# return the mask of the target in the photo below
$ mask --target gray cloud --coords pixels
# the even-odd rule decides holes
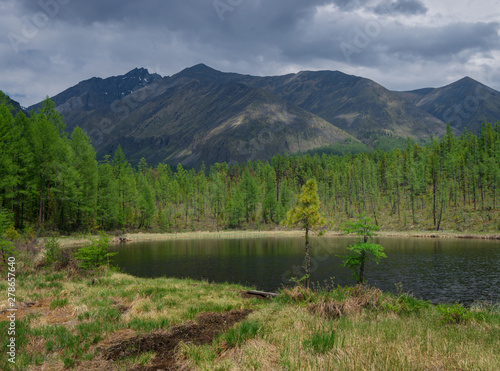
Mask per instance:
[[[488,23],[458,23],[442,27],[428,28],[415,27],[407,29],[404,34],[387,40],[387,51],[390,53],[403,53],[410,56],[414,56],[429,59],[439,59],[457,56],[465,52],[474,53],[479,52],[486,53],[492,50],[496,50],[500,49],[500,40],[498,37],[498,32],[500,24],[495,22]]]
[[[412,15],[416,15],[427,14],[428,8],[424,5],[422,1],[418,0],[405,0],[389,1],[387,0],[377,5],[372,8],[375,14],[384,15],[393,14]]]
[[[418,88],[407,78],[409,71],[419,71],[419,66],[427,66],[428,84],[438,86],[467,75],[481,80],[494,63],[484,64],[500,56],[499,23],[479,21],[472,16],[435,25],[424,2],[417,0],[386,0],[311,0],[215,0],[225,6],[217,11],[214,0],[146,0],[141,2],[128,0],[41,0],[43,4],[52,4],[48,11],[32,0],[4,0],[0,4],[0,69],[0,89],[8,91],[24,105],[36,103],[47,95],[54,95],[68,87],[93,76],[105,77],[124,73],[136,67],[143,67],[164,75],[171,75],[186,67],[202,62],[220,70],[261,75],[281,74],[308,69],[335,69],[371,78],[391,88],[398,89]],[[25,20],[31,21],[44,12],[49,14],[43,27],[38,27],[27,38]],[[18,53],[13,50],[8,34],[26,37],[18,45]],[[491,75],[496,89],[500,87],[499,72],[495,69]],[[382,4],[392,4],[390,12],[384,13]],[[406,21],[408,15],[417,22],[411,24]],[[442,71],[448,71],[446,81]]]

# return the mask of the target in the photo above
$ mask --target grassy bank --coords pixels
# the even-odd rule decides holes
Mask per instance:
[[[34,260],[19,254],[16,278],[17,321],[16,326],[16,365],[12,368],[5,351],[0,352],[0,369],[35,370],[129,370],[154,369],[171,367],[206,370],[324,370],[468,369],[500,370],[500,308],[487,306],[468,309],[458,306],[434,306],[403,294],[396,296],[365,287],[345,288],[334,287],[320,292],[286,289],[275,300],[263,300],[241,293],[249,288],[236,285],[167,278],[147,279],[134,277],[107,269],[92,273],[82,271],[71,261],[63,268],[32,264]],[[7,322],[6,301],[3,296],[0,306],[1,349],[7,349]],[[7,283],[3,279],[0,283],[0,293],[7,293]]]
[[[231,231],[209,232],[205,231],[173,233],[132,233],[122,235],[130,242],[157,241],[176,239],[207,239],[212,238],[216,239],[231,238],[252,238],[275,237],[304,237],[304,231],[292,230],[249,231],[237,230]],[[410,232],[390,231],[381,231],[376,234],[381,237],[420,238],[455,238],[478,239],[487,239],[500,240],[500,234],[491,233],[445,232],[414,231]],[[60,242],[64,247],[79,246],[88,243],[90,235],[86,236],[72,237],[61,237]],[[327,232],[322,236],[331,237],[342,236],[341,232]],[[42,244],[47,238],[40,238]]]

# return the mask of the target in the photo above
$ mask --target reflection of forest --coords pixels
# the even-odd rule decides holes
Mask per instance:
[[[144,277],[173,276],[220,282],[237,282],[252,285],[261,290],[274,291],[288,282],[286,273],[303,273],[304,253],[304,239],[299,238],[206,239],[184,240],[184,239],[116,245],[112,249],[119,252],[114,261],[127,273]],[[369,263],[366,277],[369,284],[373,284],[385,291],[397,292],[396,284],[401,283],[404,290],[429,300],[453,302],[473,299],[478,300],[500,301],[500,297],[497,288],[500,283],[500,276],[497,268],[500,264],[500,251],[495,240],[435,239],[376,237],[374,241],[383,246],[388,258],[381,261],[379,265]],[[334,286],[354,283],[349,271],[341,266],[341,255],[346,253],[347,246],[357,239],[351,237],[312,237],[311,242],[311,281],[316,285],[332,284],[332,276]]]

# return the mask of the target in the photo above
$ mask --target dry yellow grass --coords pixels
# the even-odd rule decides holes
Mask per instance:
[[[435,306],[428,306],[417,313],[403,314],[386,305],[396,305],[395,299],[373,288],[359,286],[328,293],[319,293],[297,288],[284,290],[279,298],[272,301],[241,298],[242,286],[166,278],[148,279],[107,271],[92,284],[90,279],[46,270],[19,276],[17,296],[24,302],[38,303],[21,310],[28,316],[21,321],[26,327],[26,337],[18,352],[18,368],[30,370],[60,370],[64,369],[91,370],[125,370],[141,365],[151,364],[155,354],[145,352],[113,362],[103,356],[102,350],[140,335],[160,331],[167,331],[173,326],[190,322],[202,312],[226,312],[233,309],[254,308],[246,321],[257,325],[258,331],[246,335],[232,345],[222,338],[216,338],[209,344],[180,343],[175,350],[175,361],[189,370],[458,370],[500,370],[500,315],[498,308],[483,316],[481,308],[473,310],[471,319],[458,324],[441,323],[442,315]],[[50,305],[53,300],[61,300],[62,304],[51,309]],[[0,368],[7,364],[0,354]]]

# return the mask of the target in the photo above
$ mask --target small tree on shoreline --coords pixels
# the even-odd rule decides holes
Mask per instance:
[[[339,256],[343,258],[343,266],[352,269],[354,278],[356,279],[358,284],[362,284],[364,281],[365,269],[365,263],[368,261],[374,261],[378,264],[381,258],[386,258],[386,254],[383,252],[383,248],[380,244],[369,243],[368,241],[373,239],[375,232],[379,230],[378,226],[373,224],[370,218],[366,217],[365,214],[360,214],[356,222],[347,222],[345,226],[342,229],[345,234],[355,234],[363,238],[354,244],[350,245],[348,248],[352,253],[348,255]]]
[[[314,227],[323,225],[325,221],[318,211],[319,209],[319,197],[317,191],[317,185],[315,180],[311,179],[306,182],[299,195],[297,204],[287,212],[286,217],[283,224],[290,227],[297,226],[305,230],[305,286],[308,290],[310,286],[310,258],[309,233]]]
[[[78,261],[79,259],[79,266],[82,268],[92,270],[100,267],[106,264],[109,265],[109,258],[117,254],[108,252],[110,239],[103,231],[99,235],[99,239],[95,240],[91,245],[85,246],[78,250],[75,256]]]

